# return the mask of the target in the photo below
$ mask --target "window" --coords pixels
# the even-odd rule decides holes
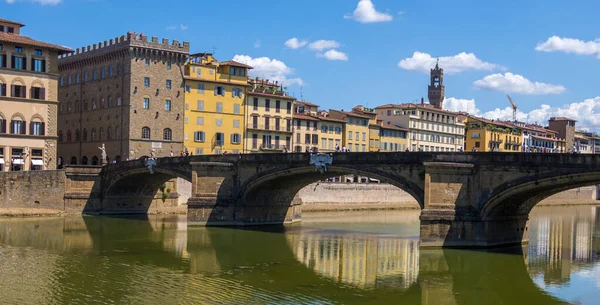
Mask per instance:
[[[204,84],[198,84],[197,89],[197,93],[202,94],[204,94]]]
[[[165,100],[165,111],[171,111],[171,100]]]
[[[204,101],[202,100],[198,100],[197,103],[197,110],[200,111],[204,111]]]
[[[326,125],[322,125],[321,128],[321,132],[323,133],[327,133],[328,127]]]
[[[89,80],[89,72],[87,71],[85,72],[84,73],[84,82],[88,82]]]
[[[281,102],[278,100],[276,100],[275,107],[275,111],[276,113],[280,113],[280,108],[281,104],[280,106]]]
[[[198,155],[202,155],[203,153],[203,148],[196,148],[196,150],[195,154]]]
[[[108,96],[107,101],[108,99],[108,108],[112,108],[113,107],[112,98],[111,96]]]
[[[83,141],[87,141],[88,139],[88,134],[87,129],[84,128],[83,131]]]
[[[216,126],[222,126],[222,120],[223,119],[219,118],[215,120],[216,124]]]
[[[0,67],[2,67],[6,68],[7,67],[7,63],[6,56],[8,55],[4,55],[0,54]],[[3,49],[1,48],[0,48],[1,51]]]
[[[103,67],[101,69],[101,78],[104,79],[106,75],[105,76],[106,69],[107,68]]]
[[[32,88],[31,89],[31,97],[32,99],[36,99],[45,100],[45,88],[34,87]]]
[[[199,78],[201,77],[201,73],[202,69],[199,67],[197,67],[196,70],[196,77]]]
[[[167,89],[171,89],[171,80],[166,80],[166,87]]]
[[[45,60],[39,59],[32,59],[32,70],[35,72],[44,72],[46,71],[45,66]],[[79,73],[78,73],[76,78],[76,82],[79,83]]]
[[[143,109],[149,109],[149,107],[150,99],[148,98],[144,98],[143,101]]]
[[[224,133],[216,133],[215,136],[215,146],[223,146],[224,144]]]
[[[239,144],[241,141],[241,135],[236,133],[232,134],[231,135],[231,143],[234,144]]]
[[[191,86],[187,85],[185,87],[185,91],[189,93],[190,91],[191,93]]]
[[[11,85],[11,96],[14,97],[18,97],[25,98],[26,96],[26,88],[25,86],[17,85]]]
[[[258,110],[258,106],[259,102],[258,103],[258,98],[253,98],[253,110]]]
[[[360,136],[359,132],[355,132],[355,140],[358,140],[356,141],[360,140]]]
[[[214,93],[216,95],[218,95],[225,96],[225,92],[226,92],[225,88],[221,86],[215,86]]]
[[[23,121],[18,119],[16,120],[12,120],[11,125],[11,134],[26,134],[26,128],[25,121]]]
[[[12,68],[15,69],[22,70],[26,70],[26,61],[24,57],[12,56]]]
[[[184,120],[185,124],[188,124],[188,117],[185,117]]]
[[[95,141],[97,138],[97,134],[95,128],[92,128],[90,133],[91,137],[91,141]]]
[[[111,77],[113,76],[113,70],[112,66],[109,66],[108,70],[110,78]]]
[[[216,112],[218,113],[222,113],[223,111],[223,103],[221,102],[217,102],[216,105]]]
[[[352,131],[348,131],[348,140],[352,140],[352,133],[353,135]]]
[[[205,132],[201,131],[197,131],[195,132],[194,133],[194,141],[197,142],[205,142]]]
[[[214,74],[214,70],[210,69],[212,70],[209,70],[209,75],[213,75]]]
[[[92,76],[93,80],[97,80],[97,73],[96,69],[93,69],[92,74]]]
[[[171,70],[172,65],[170,61],[169,60],[166,64],[166,68],[167,70]]]
[[[167,141],[171,141],[172,139],[172,130],[169,128],[165,128],[163,131],[163,140]]]
[[[291,102],[287,102],[287,114],[290,114],[291,112],[291,107],[292,103]]]
[[[150,79],[149,77],[145,77],[144,80],[144,86],[148,88],[149,86],[150,88]]]
[[[234,114],[240,114],[240,104],[234,104]]]
[[[312,144],[317,145],[318,145],[318,135],[313,134],[312,137]]]
[[[364,131],[362,134],[362,140],[365,141],[366,141],[366,134]]]
[[[240,126],[240,120],[234,120],[233,123],[233,127],[235,128],[239,128]]]
[[[145,66],[148,67],[150,66],[150,59],[146,58],[148,59],[145,59]]]
[[[242,91],[243,93],[242,89],[238,88],[233,88],[232,91],[232,97],[237,97],[242,98]]]
[[[327,144],[327,140],[326,138],[322,138],[321,141],[321,149],[326,149]]]
[[[150,139],[150,128],[146,127],[143,127],[142,130],[142,136],[141,134],[142,139]]]
[[[202,117],[197,117],[197,125],[204,125],[204,118]]]
[[[15,52],[18,53],[23,53],[23,48],[19,46],[16,46],[15,48]]]
[[[270,111],[270,101],[271,100],[267,99],[265,101],[265,111],[268,112]]]

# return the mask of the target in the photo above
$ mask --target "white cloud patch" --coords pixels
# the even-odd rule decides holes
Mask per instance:
[[[347,15],[343,17],[346,19],[352,19],[358,22],[363,23],[367,23],[388,22],[393,20],[393,17],[389,14],[384,13],[376,11],[375,7],[371,0],[360,0],[357,5],[357,6],[352,15]]]
[[[340,43],[334,40],[318,40],[309,44],[308,47],[313,50],[320,51],[324,50],[325,49],[332,49],[340,47]]]
[[[580,55],[594,55],[600,60],[600,38],[593,41],[585,41],[577,39],[571,38],[565,38],[556,36],[552,36],[545,41],[537,44],[535,50],[543,52],[557,52],[572,53]]]
[[[304,40],[299,40],[298,38],[294,37],[290,39],[289,39],[284,43],[286,47],[290,48],[291,49],[297,49],[302,47],[308,44],[308,41]]]
[[[166,29],[169,30],[174,30],[179,29],[183,31],[188,29],[190,27],[182,24],[179,25],[175,25],[167,26]]]
[[[6,0],[6,3],[11,4],[13,4],[17,2],[27,2],[38,3],[42,5],[56,5],[62,3],[62,0]]]
[[[470,53],[462,52],[453,56],[439,57],[439,66],[444,69],[445,72],[449,74],[453,74],[469,70],[483,70],[506,69],[499,65],[483,61],[475,56],[477,55]],[[432,57],[430,54],[417,51],[415,51],[412,57],[406,58],[397,63],[399,67],[406,70],[417,71],[425,73],[429,73],[431,69],[435,67],[437,59]]]
[[[317,57],[321,57],[331,60],[348,61],[348,57],[347,54],[344,53],[336,50],[335,49],[331,49],[323,54],[319,53],[317,53]]]
[[[543,103],[540,107],[528,112],[517,111],[517,120],[532,123],[537,123],[544,126],[548,124],[548,120],[552,117],[566,117],[577,120],[577,128],[582,129],[600,132],[600,96],[588,99],[581,102],[576,102],[557,107],[553,107]],[[512,107],[498,108],[486,112],[482,112],[478,109],[474,100],[450,98],[446,98],[443,105],[445,109],[453,111],[465,111],[471,114],[484,117],[489,119],[512,120],[513,111]]]
[[[565,87],[561,85],[556,85],[539,82],[533,82],[522,76],[508,72],[503,74],[495,74],[489,75],[480,80],[475,81],[473,85],[478,88],[507,93],[514,93],[530,95],[549,95],[560,94],[566,91]]]
[[[285,63],[276,59],[271,59],[267,57],[261,57],[253,58],[247,55],[235,55],[232,60],[252,66],[254,68],[249,72],[252,77],[257,77],[255,76],[273,81],[277,81],[285,86],[288,86],[296,84],[301,86],[305,84],[303,80],[299,77],[291,78],[287,78],[294,74],[294,70],[286,65]]]

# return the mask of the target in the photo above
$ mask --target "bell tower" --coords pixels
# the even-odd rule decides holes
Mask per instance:
[[[444,96],[443,73],[443,69],[439,69],[439,59],[437,60],[435,68],[430,70],[430,84],[428,87],[428,99],[431,105],[432,105],[436,108],[442,109],[442,104],[444,100]]]

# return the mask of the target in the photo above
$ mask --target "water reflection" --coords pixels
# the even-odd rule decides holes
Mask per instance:
[[[597,208],[584,207],[580,208],[546,208],[534,211],[530,225],[530,243],[529,247],[490,252],[447,250],[418,251],[418,217],[409,218],[405,212],[362,213],[307,217],[307,222],[282,229],[265,228],[244,230],[227,228],[187,227],[185,216],[152,216],[140,218],[98,217],[13,219],[0,219],[0,293],[2,301],[11,304],[126,303],[205,304],[225,303],[230,304],[331,304],[335,303],[352,304],[521,304],[562,304],[561,299],[582,304],[595,304],[591,296],[600,294],[599,276],[600,214]]]

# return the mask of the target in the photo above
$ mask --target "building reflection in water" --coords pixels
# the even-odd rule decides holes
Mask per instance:
[[[303,232],[299,234],[289,234],[287,238],[294,254],[299,261],[319,274],[338,282],[363,288],[401,288],[406,289],[417,281],[419,267],[418,250],[419,246],[418,240],[404,238],[386,237],[362,234],[358,235],[352,234],[327,235],[316,232]]]
[[[583,206],[579,207],[546,207],[533,210],[530,216],[530,235],[528,269],[532,277],[542,276],[545,285],[562,285],[569,282],[571,273],[590,268],[600,257],[600,250],[597,244],[600,237],[596,232],[600,230],[597,226],[600,222],[600,207],[592,206]]]

